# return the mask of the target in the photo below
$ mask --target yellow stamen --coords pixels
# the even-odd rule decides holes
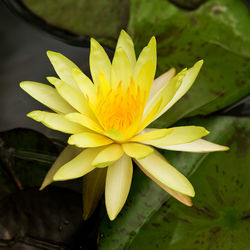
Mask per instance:
[[[141,91],[140,87],[135,85],[133,78],[131,76],[131,82],[127,89],[124,89],[121,81],[115,89],[109,89],[109,91],[104,94],[100,86],[98,87],[97,92],[97,102],[94,109],[96,116],[101,124],[105,131],[109,130],[114,129],[125,131],[131,126],[135,119],[141,120],[146,101],[146,93]]]

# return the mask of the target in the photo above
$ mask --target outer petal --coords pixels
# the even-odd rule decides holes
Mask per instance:
[[[72,71],[72,75],[75,81],[82,92],[84,94],[85,98],[88,96],[90,100],[94,98],[96,98],[96,90],[94,85],[90,79],[79,69],[77,68],[73,68]]]
[[[71,145],[75,145],[82,148],[93,147],[97,147],[107,145],[113,143],[113,140],[110,139],[102,135],[94,133],[86,132],[84,133],[75,134],[69,137],[68,142]]]
[[[98,154],[93,161],[92,164],[96,167],[102,168],[107,166],[121,158],[124,153],[124,152],[120,144],[113,144],[108,146],[107,146],[101,151]]]
[[[162,138],[171,133],[172,133],[172,130],[170,129],[149,129],[142,132],[145,132],[138,135],[137,135],[130,139],[130,141],[134,141],[138,142],[145,141],[154,140]]]
[[[136,63],[134,71],[134,75],[135,79],[136,79],[138,75],[141,70],[142,67],[146,62],[151,61],[153,65],[154,72],[155,72],[156,66],[157,55],[156,54],[156,41],[155,37],[152,37],[147,46],[145,47],[144,48],[140,54]]]
[[[117,87],[121,81],[123,87],[126,88],[129,86],[130,81],[132,74],[132,70],[130,62],[128,57],[126,53],[123,49],[122,47],[117,47],[115,53],[112,63],[111,72],[111,85],[113,89],[117,88]]]
[[[72,76],[72,69],[75,68],[79,69],[74,63],[67,58],[61,54],[56,52],[51,51],[47,51],[47,55],[55,70],[59,77],[68,84],[75,89],[78,90],[78,87]]]
[[[137,143],[125,143],[121,145],[125,153],[129,156],[136,159],[140,159],[144,158],[150,154],[154,151],[152,147]]]
[[[104,192],[105,188],[105,183],[107,168],[97,168],[87,174],[83,177],[83,220],[87,220],[92,214],[95,210]]]
[[[152,153],[147,157],[143,159],[137,159],[136,162],[140,168],[141,168],[150,174],[153,178],[157,180],[164,186],[185,195],[193,197],[195,194],[193,187],[186,177],[177,170],[167,162],[165,158],[156,151]]]
[[[109,58],[106,53],[102,46],[98,43],[95,39],[91,38],[90,58],[90,68],[93,81],[98,87],[99,83],[99,77],[101,70],[104,74],[104,75],[108,82],[110,82],[111,63],[110,62]]]
[[[66,115],[65,118],[75,123],[81,124],[81,125],[90,129],[98,133],[103,133],[103,130],[100,125],[87,116],[79,113],[70,113]]]
[[[209,133],[205,128],[197,126],[185,126],[181,127],[175,127],[167,129],[167,130],[171,132],[164,137],[160,139],[153,140],[143,141],[144,144],[149,144],[158,147],[182,144],[191,142],[201,138],[201,137],[205,136]],[[150,132],[153,129],[149,129]],[[144,130],[147,131],[147,129]]]
[[[70,121],[64,118],[64,115],[42,111],[33,111],[26,115],[29,117],[39,122],[41,122],[46,126],[52,129],[60,131],[66,133],[72,134],[84,132],[89,132],[89,130],[82,126],[76,123]]]
[[[188,206],[192,206],[193,205],[192,202],[191,198],[188,196],[180,193],[171,189],[165,185],[164,185],[156,179],[148,172],[143,168],[141,168],[142,171],[158,185],[163,189],[169,194],[182,203]]]
[[[53,178],[54,181],[60,181],[78,178],[88,173],[94,169],[95,168],[92,164],[93,160],[101,149],[102,148],[91,148],[83,150],[80,154],[79,154],[72,160],[63,165],[56,173]]]
[[[51,109],[56,112],[60,113],[64,113],[75,112],[75,109],[64,100],[58,93],[55,88],[52,87],[45,84],[34,82],[29,81],[25,81],[20,83],[20,87],[35,99]]]
[[[133,41],[129,35],[123,30],[122,29],[117,43],[117,48],[122,47],[125,52],[130,62],[131,68],[133,69],[135,65],[136,61],[136,57],[135,54]]]
[[[154,80],[152,85],[148,99],[149,102],[155,95],[156,95],[168,84],[171,79],[175,76],[176,72],[175,68],[172,68]]]
[[[192,68],[188,69],[186,74],[183,80],[181,85],[174,96],[171,100],[171,101],[166,104],[166,105],[161,111],[154,119],[154,120],[156,119],[164,113],[178,101],[190,88],[194,82],[203,64],[203,60],[201,60],[196,63],[195,64]]]
[[[229,147],[224,146],[220,145],[207,141],[203,139],[199,139],[189,143],[181,144],[177,145],[173,145],[160,147],[161,148],[169,150],[180,151],[188,152],[201,153],[211,152],[218,151],[225,151],[229,150]]]
[[[122,208],[126,201],[129,191],[131,183],[132,177],[133,168],[131,158],[126,155],[122,155],[124,156],[119,160],[114,163],[109,167],[108,168],[106,180],[105,195],[105,200],[107,212],[110,219],[110,220],[114,220]]]
[[[93,114],[84,96],[79,93],[79,91],[77,91],[73,88],[61,80],[57,78],[53,77],[47,77],[48,81],[53,84],[56,88],[59,94],[71,105],[77,110],[82,113],[91,117],[93,116]]]
[[[48,172],[44,180],[40,189],[41,190],[45,188],[48,185],[53,182],[53,178],[56,172],[65,164],[70,161],[74,158],[81,152],[84,150],[74,146],[68,145],[60,154],[57,158]]]

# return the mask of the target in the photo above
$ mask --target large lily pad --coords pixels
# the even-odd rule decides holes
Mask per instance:
[[[12,130],[0,133],[1,148],[0,149],[1,156],[0,177],[0,198],[8,194],[15,192],[18,188],[16,180],[19,180],[20,184],[19,189],[22,187],[25,188],[29,187],[40,186],[46,173],[59,152],[58,147],[49,139],[43,135],[35,131],[27,129],[14,129]]]
[[[250,131],[250,118],[217,117],[204,119],[190,119],[190,123],[207,127],[212,132],[208,139],[231,147],[231,151],[205,154],[196,154],[164,151],[166,158],[176,167],[188,175],[196,190],[196,195],[194,199],[194,207],[189,208],[177,202],[168,196],[147,178],[137,174],[134,176],[132,188],[128,201],[120,216],[114,222],[104,221],[101,230],[101,237],[99,249],[205,249],[219,247],[219,249],[227,249],[236,247],[232,249],[247,249],[242,247],[249,243],[249,239],[246,235],[249,229],[249,223],[250,203],[247,198],[250,192],[249,178],[250,170],[247,164],[250,159],[250,141],[248,136]]]

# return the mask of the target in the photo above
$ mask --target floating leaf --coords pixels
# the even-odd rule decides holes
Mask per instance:
[[[244,246],[249,243],[249,239],[246,235],[250,226],[247,219],[250,213],[250,204],[246,199],[250,194],[249,175],[250,171],[247,163],[250,159],[250,141],[248,136],[250,131],[250,118],[217,117],[204,119],[189,119],[187,123],[204,126],[213,132],[207,137],[211,141],[230,146],[231,150],[227,152],[221,152],[206,154],[197,154],[165,151],[166,158],[175,166],[189,177],[196,191],[196,195],[193,201],[195,206],[190,208],[175,201],[167,195],[151,181],[137,172],[133,179],[133,183],[128,200],[121,214],[113,223],[105,219],[100,230],[101,237],[99,249],[167,249],[206,249],[210,246],[218,246],[222,249],[228,248],[229,244],[237,246]]]

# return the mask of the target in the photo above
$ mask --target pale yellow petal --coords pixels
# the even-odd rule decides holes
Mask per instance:
[[[110,220],[114,220],[122,208],[125,203],[130,189],[132,177],[133,169],[131,158],[124,154],[122,158],[114,163],[110,166],[108,168],[106,180],[105,195],[105,202],[108,215],[110,219]]]
[[[92,163],[95,167],[101,168],[109,166],[111,164],[121,158],[124,153],[124,152],[120,144],[114,144],[106,146],[102,151],[100,151]]]
[[[65,114],[65,118],[75,123],[80,124],[85,127],[94,131],[102,134],[104,132],[101,126],[96,122],[87,116],[83,114],[77,113],[70,113],[66,115]]]
[[[224,146],[207,141],[203,139],[199,139],[189,143],[182,144],[176,145],[164,146],[160,147],[167,150],[182,151],[186,152],[203,153],[219,151],[225,151],[229,150],[229,147],[225,146]]]
[[[141,69],[136,78],[135,77],[135,82],[138,87],[139,87],[141,91],[145,91],[146,95],[146,99],[147,98],[150,92],[151,86],[153,82],[154,78],[155,71],[153,66],[152,61],[148,61],[143,65],[142,65]]]
[[[83,198],[83,220],[86,220],[92,215],[96,208],[104,192],[105,188],[105,182],[107,169],[105,168],[97,168],[87,174],[83,177],[83,190],[82,194]]]
[[[45,84],[34,82],[29,81],[25,81],[20,83],[20,87],[35,99],[49,108],[58,113],[64,113],[75,112],[75,109],[64,100],[58,93],[55,88],[52,87]]]
[[[160,139],[160,138],[164,137],[172,132],[170,129],[152,129],[151,131],[147,130],[141,131],[143,132],[139,134],[130,139],[130,141],[134,141],[136,142],[152,140]]]
[[[134,74],[135,80],[141,70],[142,67],[146,62],[151,61],[153,65],[154,74],[155,72],[157,60],[156,49],[156,41],[155,37],[152,37],[148,44],[141,52],[136,63],[134,71]]]
[[[104,132],[105,135],[110,138],[116,141],[119,141],[120,142],[125,140],[126,138],[125,134],[122,131],[114,129],[110,129],[112,130],[108,130]]]
[[[78,111],[82,113],[91,117],[93,116],[93,114],[84,96],[78,91],[77,91],[73,88],[61,80],[57,78],[53,77],[47,77],[48,81],[55,86],[59,94],[73,107]]]
[[[109,83],[105,77],[102,71],[100,73],[100,88],[102,92],[103,97],[105,98],[108,93],[110,92],[111,88]]]
[[[158,185],[170,195],[182,203],[186,205],[191,207],[193,205],[192,200],[189,196],[183,194],[173,190],[173,189],[170,188],[163,184],[155,178],[148,172],[143,168],[141,168],[142,171]]]
[[[148,99],[149,102],[155,95],[159,95],[158,94],[162,89],[166,87],[166,86],[175,75],[176,73],[176,69],[174,68],[172,68],[154,80],[152,85],[151,88],[150,93]]]
[[[129,156],[136,159],[140,159],[144,158],[150,154],[154,151],[153,148],[142,144],[136,143],[125,143],[121,145],[125,153]]]
[[[159,139],[153,140],[143,141],[144,144],[147,144],[152,145],[156,147],[160,147],[165,146],[182,144],[191,142],[199,139],[204,136],[208,135],[209,133],[205,128],[197,126],[181,126],[179,127],[175,127],[167,129],[170,133],[166,135],[166,136]]]
[[[67,58],[61,54],[56,52],[51,51],[47,51],[47,55],[55,70],[57,74],[60,78],[61,79],[75,89],[78,90],[78,87],[72,76],[72,69],[75,68],[79,69],[74,63]]]
[[[99,85],[99,77],[101,70],[104,74],[104,75],[108,82],[110,82],[111,63],[110,62],[109,58],[106,53],[102,46],[98,43],[95,39],[91,38],[90,58],[90,69],[92,77],[94,84]]]
[[[90,100],[96,98],[96,90],[94,85],[90,79],[79,69],[77,68],[73,68],[72,71],[72,75],[79,88],[85,97],[86,99],[87,95]]]
[[[148,126],[159,111],[160,107],[161,107],[162,99],[161,97],[158,101],[157,99],[157,101],[152,108],[150,108],[149,112],[147,112],[146,116],[145,114],[145,118],[142,119],[142,121],[139,126],[137,130],[137,133],[141,132],[144,128]]]
[[[169,83],[165,85],[162,89],[149,100],[147,101],[143,116],[143,121],[147,119],[148,121],[145,127],[153,121],[158,115],[165,106],[169,103],[176,93],[182,82],[182,81],[186,74],[187,69],[184,69],[169,81]],[[159,108],[156,113],[152,114],[154,115],[149,118],[148,119],[149,113],[153,113],[151,111],[160,99],[162,100],[161,104]]]
[[[185,77],[183,79],[181,84],[179,88],[173,97],[162,109],[159,113],[154,119],[154,120],[156,119],[164,113],[176,103],[191,87],[195,80],[203,64],[203,60],[201,60],[196,63],[195,63],[193,67],[187,70]]]
[[[192,184],[189,182],[187,178],[176,169],[168,163],[166,159],[165,159],[159,152],[155,151],[145,158],[135,160],[139,167],[149,173],[153,178],[153,180],[155,179],[168,188],[183,194],[189,196],[193,197],[195,194]]]
[[[117,44],[116,48],[122,47],[125,52],[130,62],[131,68],[133,69],[135,65],[136,61],[136,57],[135,54],[133,41],[129,35],[123,30],[121,30],[119,38]]]
[[[53,182],[53,178],[56,172],[65,164],[70,161],[83,151],[83,149],[73,146],[69,145],[65,147],[65,148],[60,154],[57,158],[48,172],[40,188],[40,190],[44,189],[47,186]]]
[[[37,121],[42,123],[46,126],[52,129],[60,131],[65,133],[72,134],[84,132],[89,132],[89,130],[82,126],[74,122],[65,119],[64,115],[48,112],[42,111],[36,110],[38,111],[33,111],[26,115],[29,117]]]
[[[113,143],[113,140],[110,139],[102,135],[94,133],[87,132],[85,133],[81,133],[73,135],[69,137],[68,142],[71,145],[75,145],[82,148],[93,147],[97,147],[107,145]]]
[[[119,84],[120,83],[121,83],[123,88],[125,89],[129,86],[132,74],[132,70],[130,62],[128,57],[122,47],[117,47],[115,53],[112,63],[111,70],[111,85],[113,89],[116,89]]]
[[[100,150],[100,148],[89,148],[84,150],[74,158],[70,161],[63,165],[56,173],[53,178],[54,181],[60,181],[74,179],[83,176],[93,170],[95,167],[91,164],[93,160],[96,156]]]

